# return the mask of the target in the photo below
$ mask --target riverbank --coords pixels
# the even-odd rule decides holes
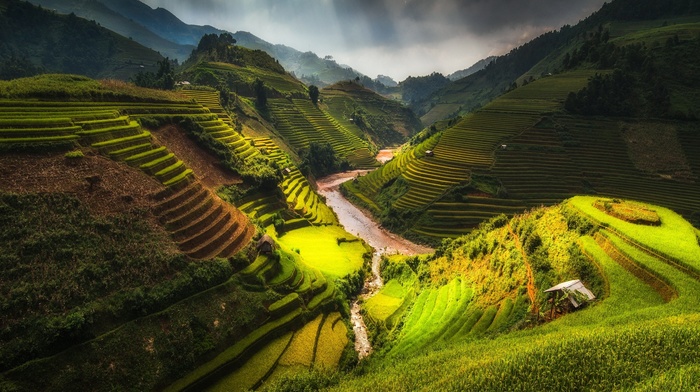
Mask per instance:
[[[367,333],[367,329],[360,311],[360,302],[371,297],[379,291],[383,285],[380,273],[381,256],[385,254],[396,254],[413,255],[433,252],[433,249],[411,242],[401,237],[382,229],[379,225],[370,215],[353,204],[344,197],[338,189],[341,184],[367,172],[358,170],[340,173],[322,178],[317,181],[318,193],[326,198],[326,204],[335,211],[340,223],[348,232],[361,238],[374,249],[372,260],[372,274],[365,282],[359,298],[354,301],[351,307],[351,320],[355,334],[355,348],[361,360],[373,352]]]

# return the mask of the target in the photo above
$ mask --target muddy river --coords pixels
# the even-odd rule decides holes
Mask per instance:
[[[432,249],[414,243],[380,228],[378,223],[373,220],[370,215],[345,199],[338,189],[341,183],[351,180],[359,175],[367,173],[367,171],[350,171],[329,176],[318,180],[318,192],[326,198],[326,204],[334,210],[346,231],[361,238],[374,248],[374,252],[372,260],[372,275],[366,280],[360,296],[351,305],[351,319],[356,338],[355,343],[355,348],[361,360],[372,352],[372,348],[368,338],[365,324],[360,311],[360,302],[373,296],[383,285],[379,270],[381,255],[398,253],[408,255],[433,252]]]

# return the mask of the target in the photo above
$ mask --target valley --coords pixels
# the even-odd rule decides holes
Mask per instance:
[[[556,390],[694,391],[700,383],[700,295],[700,93],[700,10],[694,2],[614,0],[573,26],[566,25],[449,77],[436,73],[395,83],[387,76],[370,79],[327,58],[268,43],[248,33],[232,34],[214,27],[189,25],[164,8],[153,9],[138,0],[39,2],[62,9],[44,9],[20,0],[0,1],[0,78],[0,391],[129,390],[196,391],[400,390],[529,391]],[[137,41],[121,35],[129,30],[144,34]],[[32,39],[26,32],[34,28],[42,34]],[[80,18],[90,14],[104,22]]]

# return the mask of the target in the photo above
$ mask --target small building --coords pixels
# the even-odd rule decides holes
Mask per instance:
[[[586,288],[580,280],[570,280],[572,281],[563,282],[544,291],[547,292],[554,293],[557,299],[564,296],[568,297],[569,301],[574,308],[578,308],[583,304],[579,302],[584,296],[589,300],[594,300],[596,297],[590,290]]]
[[[505,144],[501,144],[500,147],[502,150],[506,150],[507,149],[507,145]]]
[[[291,169],[288,167],[287,167],[282,170],[283,174],[283,175],[287,175],[291,173]]]
[[[434,154],[433,150],[426,150],[425,153],[426,156],[433,157],[434,155]]]
[[[257,247],[259,253],[262,254],[272,254],[275,249],[275,243],[273,239],[267,234],[265,234],[258,240]]]

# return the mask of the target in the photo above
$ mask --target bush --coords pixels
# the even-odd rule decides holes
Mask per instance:
[[[79,159],[84,157],[84,153],[80,150],[76,150],[68,152],[63,156],[68,159]]]

